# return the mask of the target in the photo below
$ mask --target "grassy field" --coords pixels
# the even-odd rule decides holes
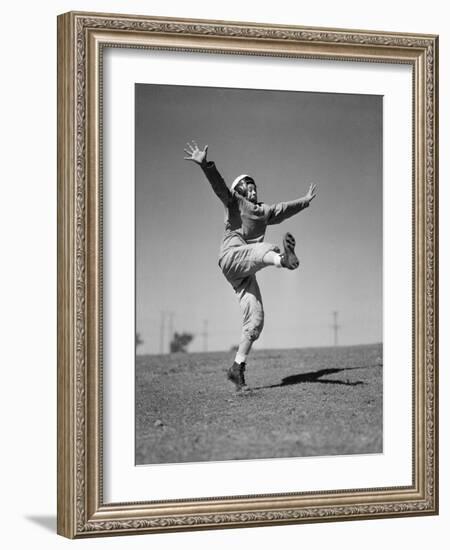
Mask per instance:
[[[244,459],[382,453],[382,344],[363,346],[254,351],[248,364],[246,377],[252,393],[236,394],[233,385],[226,380],[225,373],[233,360],[233,354],[224,352],[142,356],[138,356],[136,362],[136,464],[171,463]]]

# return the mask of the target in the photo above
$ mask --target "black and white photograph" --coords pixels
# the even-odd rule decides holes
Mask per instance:
[[[124,544],[127,550],[239,550],[307,547],[322,550],[379,550],[400,544],[409,550],[439,550],[450,535],[449,463],[450,459],[450,368],[450,290],[450,184],[449,146],[450,80],[440,61],[450,58],[450,36],[446,3],[436,1],[399,3],[382,0],[370,7],[356,0],[311,2],[221,2],[65,0],[4,3],[2,113],[3,147],[2,272],[3,351],[2,440],[2,546],[6,549],[66,550],[72,540],[84,550],[111,550]]]
[[[383,344],[382,305],[383,241],[382,150],[383,97],[375,95],[143,84],[135,84],[136,357],[135,368],[135,459],[136,465],[237,460],[383,453]]]

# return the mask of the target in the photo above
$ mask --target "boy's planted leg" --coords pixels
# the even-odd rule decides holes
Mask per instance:
[[[245,371],[247,358],[254,341],[259,338],[264,325],[264,312],[260,290],[255,276],[247,277],[237,292],[242,313],[242,327],[241,338],[235,360],[232,366],[228,371],[227,375],[228,379],[234,383],[237,390],[244,390],[248,389],[245,379]]]

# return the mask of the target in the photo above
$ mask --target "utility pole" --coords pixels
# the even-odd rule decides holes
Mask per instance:
[[[174,325],[173,321],[174,317],[174,313],[172,312],[167,312],[168,318],[169,316],[168,329],[168,344],[169,348],[168,349],[168,353],[171,353],[170,346],[173,338],[174,328],[173,324]]]
[[[334,345],[335,347],[339,345],[338,342],[338,331],[340,327],[340,325],[338,323],[338,311],[333,311],[333,322],[332,326],[334,334]]]
[[[208,320],[204,320],[203,327],[203,331],[201,334],[203,338],[203,350],[204,352],[208,351]]]
[[[165,320],[165,312],[163,311],[161,312],[160,321],[160,354],[164,354],[164,340]]]

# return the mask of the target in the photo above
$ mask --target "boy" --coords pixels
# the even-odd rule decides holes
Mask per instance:
[[[264,322],[264,312],[260,290],[255,275],[257,271],[271,265],[292,270],[300,266],[295,251],[295,239],[289,232],[283,236],[283,253],[277,246],[263,242],[267,225],[277,224],[306,208],[316,195],[316,186],[311,184],[305,197],[293,201],[278,203],[270,206],[257,200],[257,188],[253,178],[245,174],[238,176],[229,189],[213,163],[207,160],[208,145],[202,151],[194,141],[187,144],[185,160],[193,161],[201,167],[215,193],[223,203],[226,209],[225,224],[225,231],[219,255],[219,265],[225,277],[230,283],[238,296],[243,318],[241,338],[235,360],[227,373],[227,377],[235,386],[237,391],[248,391],[244,374],[248,355],[254,342],[260,336]]]

